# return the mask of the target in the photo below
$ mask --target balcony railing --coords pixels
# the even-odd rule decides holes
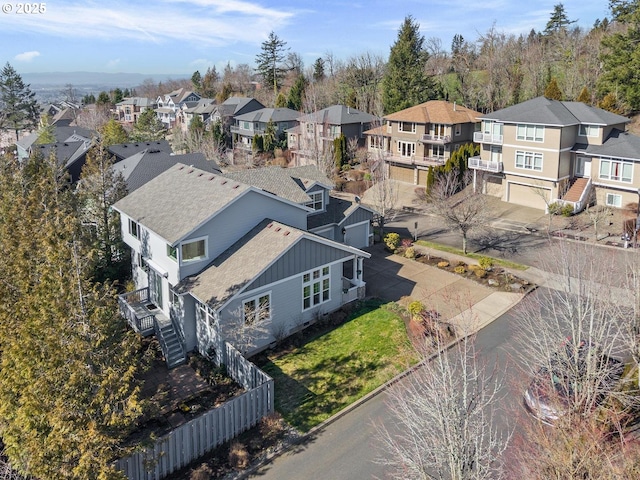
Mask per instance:
[[[445,135],[443,136],[441,135],[423,134],[421,140],[423,143],[436,144],[447,144],[451,142],[451,136],[449,135]]]
[[[342,303],[345,304],[354,301],[358,298],[358,285],[353,284],[350,279],[343,277],[342,280]]]
[[[503,135],[493,134],[492,133],[474,132],[474,136],[473,139],[475,143],[482,143],[498,145],[503,145]]]
[[[436,166],[444,164],[446,162],[446,158],[444,156],[428,157],[419,157],[413,156],[409,157],[403,156],[395,156],[391,155],[384,158],[388,162],[404,164],[408,165],[425,166]]]
[[[503,172],[503,162],[499,161],[491,161],[483,160],[478,156],[474,157],[469,157],[468,162],[468,167],[472,169],[482,170],[492,172]]]
[[[154,323],[155,315],[154,310],[157,310],[157,307],[151,303],[149,295],[149,288],[146,287],[141,289],[123,294],[118,296],[118,302],[121,315],[126,319],[131,327],[138,333],[144,336],[148,336],[154,333]]]

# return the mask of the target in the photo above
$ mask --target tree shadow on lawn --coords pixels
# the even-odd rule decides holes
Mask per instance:
[[[363,390],[368,382],[375,377],[375,372],[382,367],[381,362],[374,359],[363,360],[359,355],[354,353],[347,355],[333,355],[307,368],[298,368],[291,374],[287,374],[277,365],[271,361],[260,367],[275,380],[275,406],[289,424],[302,432],[307,431],[347,406],[364,394]]]

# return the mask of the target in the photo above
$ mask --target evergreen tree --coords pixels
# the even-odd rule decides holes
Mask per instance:
[[[286,108],[287,106],[287,98],[284,94],[283,92],[279,92],[275,99],[274,108]]]
[[[100,132],[101,136],[101,141],[103,145],[107,146],[116,144],[125,143],[128,141],[128,135],[126,131],[123,126],[114,119],[111,119],[103,126]]]
[[[624,110],[632,112],[640,110],[640,78],[637,74],[640,69],[640,3],[636,0],[610,0],[609,4],[614,18],[618,23],[623,24],[626,28],[609,35],[604,36],[601,43],[603,48],[601,56],[602,64],[602,73],[598,80],[598,92],[601,97],[613,92],[625,106]]]
[[[294,110],[302,111],[304,98],[305,98],[305,91],[307,83],[306,79],[303,75],[299,75],[290,90],[287,101],[287,107]]]
[[[122,443],[144,411],[144,403],[139,399],[140,386],[135,379],[142,363],[136,352],[139,343],[119,318],[113,291],[89,281],[87,260],[92,254],[79,239],[80,223],[73,206],[72,193],[68,188],[62,188],[61,171],[52,155],[49,159],[31,158],[24,166],[5,162],[0,177],[0,210],[3,220],[0,224],[0,249],[11,252],[0,271],[0,381],[0,435],[12,466],[22,474],[44,479],[123,479],[122,473],[114,470],[112,460],[127,453]]]
[[[563,95],[558,85],[556,78],[552,77],[547,85],[545,89],[544,96],[549,99],[554,100],[563,101]]]
[[[43,114],[40,119],[40,126],[38,130],[38,137],[35,144],[50,144],[56,142],[56,138],[54,132],[54,127],[48,114]]]
[[[192,137],[200,137],[204,134],[205,130],[205,126],[200,116],[196,115],[192,119],[189,125],[189,132]]]
[[[277,130],[274,122],[270,120],[265,127],[265,131],[263,135],[263,151],[268,152],[272,152],[275,150],[277,141]]]
[[[232,86],[228,83],[224,83],[221,90],[216,96],[216,101],[220,104],[222,103],[230,97],[232,93]]]
[[[583,87],[579,95],[576,100],[576,101],[581,102],[586,104],[590,104],[591,102],[591,95],[587,87],[585,87],[587,86]]]
[[[105,107],[110,105],[111,101],[110,97],[108,93],[104,91],[101,91],[96,100],[96,105],[103,106]]]
[[[419,31],[419,25],[411,16],[407,16],[399,30],[398,37],[391,49],[385,74],[382,83],[382,98],[384,113],[392,113],[424,102],[431,99],[437,98],[437,88],[433,81],[425,72],[425,67],[429,56],[424,46],[424,38]]]
[[[285,74],[285,70],[283,66],[283,62],[286,57],[285,53],[288,49],[286,47],[286,42],[282,40],[272,31],[269,35],[268,39],[262,43],[261,52],[256,57],[256,70],[262,75],[264,86],[273,86],[274,94],[276,94],[280,85],[281,80]]]
[[[333,142],[334,157],[334,161],[336,169],[340,170],[345,163],[347,159],[347,141],[345,136],[342,132],[339,137],[335,138]]]
[[[116,104],[122,101],[124,97],[122,90],[118,87],[116,88],[110,92],[110,96],[111,102],[112,104]]]
[[[30,90],[30,85],[25,85],[21,77],[8,62],[0,73],[0,129],[5,130],[14,130],[17,142],[19,139],[19,132],[25,129],[29,130],[35,128],[37,124],[39,113],[35,97],[35,93]]]
[[[116,173],[112,167],[113,159],[109,157],[105,147],[101,144],[88,153],[86,162],[82,169],[80,181],[77,188],[77,197],[79,205],[79,214],[83,224],[87,227],[84,231],[88,246],[93,253],[89,267],[92,278],[101,283],[116,281],[122,285],[130,271],[129,256],[125,245],[121,238],[120,221],[119,215],[111,209],[112,205],[126,195],[126,182],[120,173]]]
[[[215,98],[217,93],[217,85],[219,81],[219,76],[215,67],[215,66],[208,68],[203,77],[201,81],[201,86],[199,92],[203,97],[208,98]]]
[[[92,94],[87,94],[82,98],[82,102],[84,105],[88,105],[96,103],[96,99],[94,95]]]
[[[133,130],[131,136],[131,140],[135,142],[155,141],[163,139],[165,134],[165,127],[152,109],[146,109],[141,113],[133,127]]]
[[[201,92],[202,82],[202,77],[199,71],[197,69],[192,75],[191,80],[192,88],[196,93],[200,93]]]
[[[569,20],[566,14],[564,6],[562,3],[559,3],[554,6],[554,10],[545,28],[544,33],[546,35],[550,35],[562,31],[566,31],[567,27],[572,24],[576,22],[576,20]]]
[[[316,81],[322,81],[325,77],[325,60],[320,57],[319,56],[314,63],[313,72],[313,79]]]

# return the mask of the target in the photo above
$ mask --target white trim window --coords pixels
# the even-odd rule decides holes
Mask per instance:
[[[598,137],[599,135],[599,128],[597,125],[581,124],[579,126],[578,136],[593,137]]]
[[[312,208],[316,211],[320,211],[324,209],[324,193],[321,191],[312,192],[308,193],[308,194],[312,201],[306,203],[305,206]]]
[[[607,206],[618,207],[616,208],[621,208],[622,204],[622,195],[610,193],[606,193],[605,198],[605,203]]]
[[[167,256],[168,257],[174,261],[177,261],[177,247],[167,244],[166,246]]]
[[[243,307],[242,309],[244,325],[251,325],[271,319],[271,301],[270,292],[268,292],[243,301]]]
[[[208,254],[208,246],[207,237],[202,237],[204,238],[195,239],[189,242],[181,244],[180,249],[181,255],[180,255],[182,263],[186,263],[206,259]]]
[[[403,157],[413,157],[415,154],[415,148],[416,146],[414,142],[410,142],[398,141],[398,153]]]
[[[516,151],[515,158],[515,167],[528,170],[542,171],[543,161],[543,153]]]
[[[454,127],[454,135],[456,136],[460,136],[462,131],[462,125],[460,124],[455,124]]]
[[[330,266],[325,266],[308,272],[303,274],[303,285],[302,289],[303,293],[303,310],[307,310],[330,300]]]
[[[383,138],[382,136],[374,135],[370,135],[369,138],[369,147],[373,149],[382,149],[384,144],[383,142]]]
[[[413,122],[399,122],[398,129],[399,132],[412,133],[416,133],[416,124]]]
[[[139,239],[140,231],[139,224],[130,218],[128,221],[128,233],[133,237]]]
[[[544,126],[540,125],[518,124],[517,127],[517,140],[531,141],[536,142],[544,142]]]
[[[628,183],[632,183],[633,169],[633,163],[619,160],[601,158],[600,161],[600,171],[599,175],[601,179],[617,181]]]

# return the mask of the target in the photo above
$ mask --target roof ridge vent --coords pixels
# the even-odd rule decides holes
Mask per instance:
[[[279,232],[281,229],[281,227],[276,227],[275,232]]]
[[[289,232],[288,230],[284,232],[283,235],[284,236],[288,236],[290,234],[290,230]]]
[[[217,176],[213,175],[211,176],[210,176],[208,180],[211,181],[215,179],[216,177]]]

